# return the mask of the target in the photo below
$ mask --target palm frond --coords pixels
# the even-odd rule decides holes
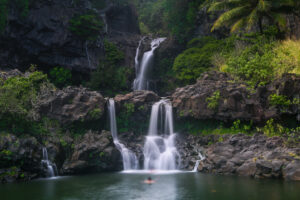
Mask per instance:
[[[246,26],[247,21],[245,17],[241,19],[236,22],[231,28],[230,32],[233,33],[242,28]]]
[[[222,26],[223,24],[227,23],[233,19],[240,16],[244,16],[248,14],[249,10],[249,7],[247,6],[243,6],[241,7],[233,8],[233,9],[228,11],[224,13],[217,19],[212,28],[211,31],[213,31],[218,28]]]
[[[212,12],[217,11],[224,10],[236,7],[242,5],[243,5],[243,0],[221,0],[220,2],[220,0],[217,2],[211,3],[209,7],[208,12]]]

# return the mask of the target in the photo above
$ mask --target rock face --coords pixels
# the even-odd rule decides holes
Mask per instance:
[[[0,62],[2,66],[21,69],[23,70],[28,68],[30,64],[37,64],[45,70],[48,68],[58,66],[64,67],[80,73],[87,74],[96,69],[99,63],[99,58],[104,56],[103,42],[105,33],[110,41],[114,42],[115,32],[120,33],[123,39],[130,37],[134,39],[129,40],[129,50],[125,51],[125,57],[134,57],[139,38],[139,31],[136,13],[132,7],[128,6],[121,6],[110,4],[103,10],[97,10],[92,8],[90,1],[50,0],[52,1],[37,0],[30,2],[28,14],[26,17],[21,17],[18,6],[13,4],[9,10],[8,19],[8,24],[3,34],[0,35]],[[96,12],[100,17],[105,13],[107,17],[108,33],[103,30],[96,41],[89,42],[79,38],[69,30],[70,20],[75,15],[87,13],[92,11]],[[119,45],[121,49],[128,49],[128,41]],[[131,61],[124,66],[133,66]],[[130,46],[135,46],[135,48],[130,48]],[[109,31],[114,31],[114,34]]]
[[[116,109],[117,115],[128,114],[128,118],[127,120],[131,121],[135,121],[144,122],[147,127],[148,123],[148,119],[150,116],[152,106],[155,102],[159,101],[160,97],[156,94],[154,92],[148,91],[136,91],[123,95],[118,95],[114,98],[116,105]]]
[[[198,171],[206,173],[223,174],[234,174],[242,176],[249,176],[257,178],[283,178],[289,180],[299,180],[300,154],[300,150],[299,145],[295,147],[286,147],[284,144],[286,139],[278,137],[268,138],[266,136],[258,134],[251,136],[240,134],[238,135],[229,135],[219,136],[215,135],[205,136],[187,136],[184,140],[180,140],[179,145],[179,150],[183,158],[183,168],[187,168],[191,169],[194,167],[196,160],[199,160],[198,153],[201,152],[205,157],[198,167]],[[215,144],[208,145],[213,142]]]
[[[287,75],[280,79],[268,85],[262,87],[258,87],[255,91],[251,92],[246,85],[238,83],[234,83],[232,79],[227,75],[223,73],[213,72],[207,72],[197,82],[196,84],[187,86],[182,88],[178,88],[172,96],[172,102],[179,117],[191,117],[197,119],[216,119],[224,121],[233,121],[238,119],[242,120],[251,121],[258,123],[263,122],[271,118],[279,118],[283,115],[289,115],[296,120],[299,113],[299,106],[295,105],[284,110],[279,106],[274,106],[270,105],[269,98],[270,94],[284,95],[293,100],[294,98],[299,99],[300,89],[300,77],[295,75]],[[216,104],[215,108],[209,108],[207,98],[212,97],[216,91],[220,93],[220,98],[216,99]]]
[[[36,107],[36,111],[39,116],[46,116],[50,118],[55,119],[64,124],[69,124],[73,122],[80,121],[93,121],[101,119],[105,111],[105,105],[106,101],[100,93],[94,91],[90,91],[85,88],[71,87],[67,87],[62,90],[54,91],[47,94],[41,97],[37,103]]]
[[[14,135],[8,134],[1,134],[0,137],[0,183],[12,182],[18,180],[29,180],[37,177],[41,175],[40,163],[42,156],[42,150],[40,145],[36,138],[28,136],[23,137],[19,138]]]
[[[122,164],[120,154],[120,152],[115,148],[110,132],[102,131],[102,133],[100,134],[89,132],[84,135],[82,140],[76,144],[75,144],[73,153],[70,159],[65,162],[62,169],[63,173],[67,174],[89,173],[103,171],[122,170]]]

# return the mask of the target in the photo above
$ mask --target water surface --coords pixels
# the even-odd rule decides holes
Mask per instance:
[[[195,200],[289,200],[300,200],[300,183],[277,180],[260,180],[248,178],[229,176],[223,176],[209,175],[198,173],[152,174],[151,177],[157,182],[151,185],[144,184],[143,181],[149,176],[146,174],[109,173],[90,175],[83,176],[63,177],[55,179],[42,179],[33,181],[26,183],[19,183],[0,185],[0,200],[83,200]]]

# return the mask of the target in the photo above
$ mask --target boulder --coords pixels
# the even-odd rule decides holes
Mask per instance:
[[[79,121],[83,122],[86,121],[95,121],[101,119],[105,111],[105,105],[106,101],[100,93],[93,91],[89,91],[88,89],[80,87],[68,87],[61,90],[54,91],[44,96],[41,96],[36,104],[35,108],[37,115],[38,113],[37,120],[42,116],[46,116],[50,118],[58,121],[64,125],[70,124],[73,122]]]
[[[181,118],[186,118],[188,117],[201,120],[208,119],[227,121],[241,120],[248,121],[252,121],[256,123],[262,123],[267,120],[273,118],[280,118],[289,116],[296,121],[299,113],[299,106],[290,106],[287,110],[283,110],[278,106],[272,106],[269,102],[269,97],[271,94],[284,95],[290,99],[299,98],[300,86],[300,76],[288,74],[277,80],[265,86],[259,87],[254,91],[252,93],[245,84],[236,82],[227,74],[213,71],[203,74],[196,84],[177,89],[172,95],[172,102],[177,114]],[[208,98],[213,96],[215,92],[220,92],[220,98],[216,100],[216,104],[215,108],[208,108]]]
[[[115,148],[110,132],[102,131],[101,134],[90,132],[86,133],[81,140],[76,143],[74,147],[74,150],[71,157],[67,160],[65,162],[62,168],[62,172],[65,174],[73,174],[88,173],[106,171],[113,171],[122,169],[122,165],[120,152]]]

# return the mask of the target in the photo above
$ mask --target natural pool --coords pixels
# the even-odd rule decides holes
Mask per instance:
[[[210,175],[198,173],[153,174],[151,176],[156,182],[150,186],[142,182],[150,175],[144,174],[106,173],[102,174],[98,174],[79,176],[62,177],[51,179],[44,179],[36,180],[26,183],[19,183],[0,185],[0,192],[1,200],[80,200],[171,200],[246,200],[300,200],[300,183],[269,179],[262,180],[232,176],[224,176]]]

